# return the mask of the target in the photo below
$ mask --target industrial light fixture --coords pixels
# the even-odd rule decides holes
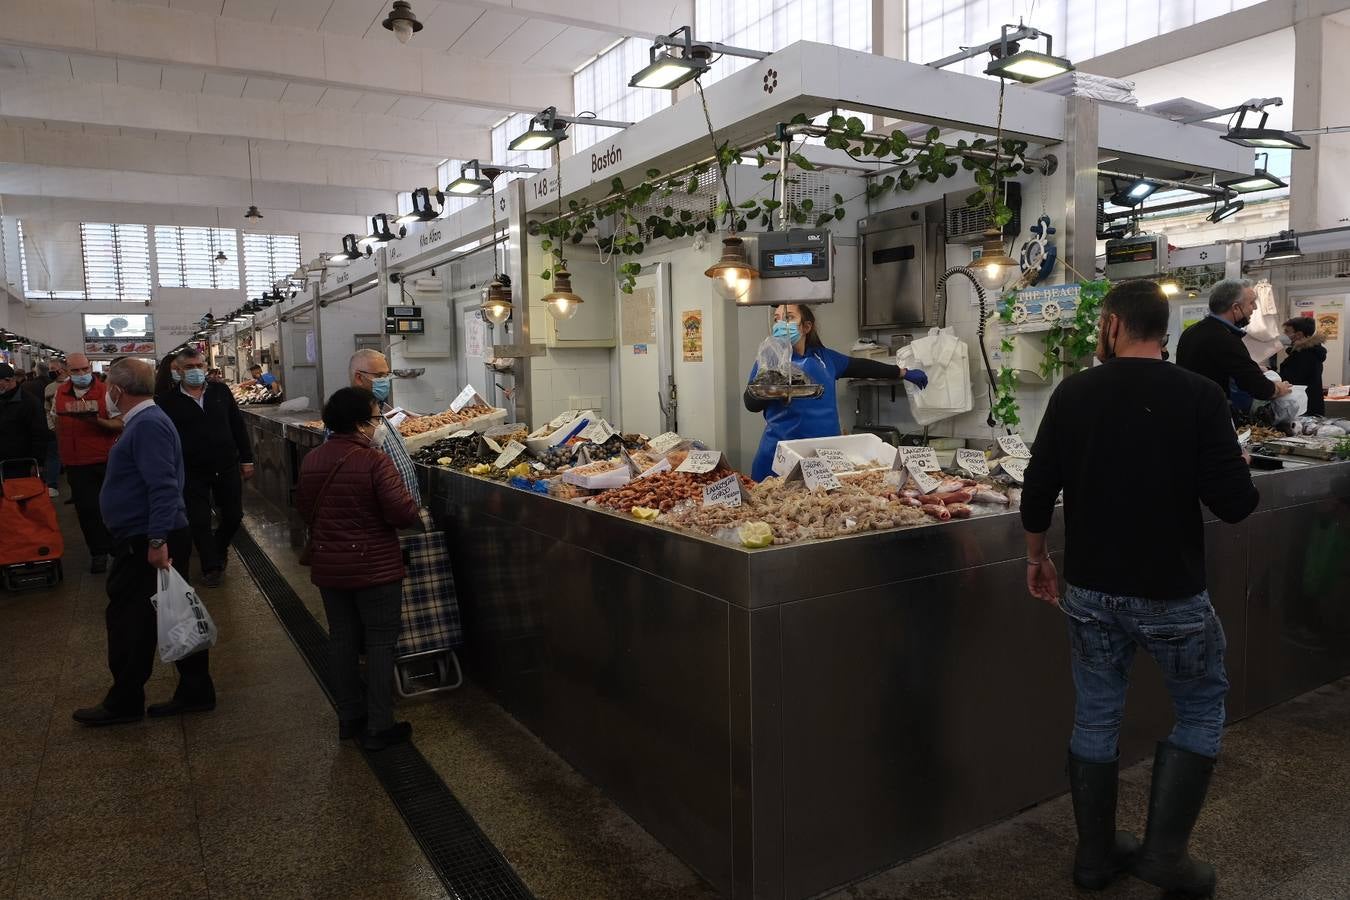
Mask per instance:
[[[1245,127],[1245,116],[1253,108],[1244,106],[1239,110],[1237,123],[1222,136],[1224,140],[1246,147],[1269,149],[1309,149],[1308,145],[1297,135],[1287,131],[1266,127],[1269,113],[1262,108],[1260,121],[1256,127]]]
[[[478,195],[492,190],[493,182],[491,178],[485,177],[478,160],[474,159],[461,166],[460,176],[444,188],[447,193],[463,196]],[[471,179],[468,174],[469,170],[475,174]]]
[[[509,281],[505,276],[495,275],[485,293],[480,309],[485,319],[495,325],[503,324],[511,317],[513,309]]]
[[[1022,25],[1003,25],[999,39],[962,49],[956,53],[928,63],[929,68],[941,69],[958,62],[988,54],[994,58],[984,70],[987,75],[1030,83],[1042,80],[1075,69],[1068,59],[1054,56],[1051,35]],[[1019,41],[1045,39],[1045,52],[1022,50]]]
[[[1292,230],[1282,230],[1278,237],[1269,241],[1262,257],[1262,262],[1269,262],[1298,259],[1303,256],[1296,232]]]
[[[1241,200],[1232,200],[1224,203],[1216,208],[1206,219],[1213,223],[1218,223],[1234,215],[1245,207],[1245,201]]]
[[[1176,295],[1181,291],[1180,283],[1174,278],[1166,278],[1158,282],[1159,287],[1163,295],[1167,297],[1171,297]]]
[[[1075,68],[1068,59],[1054,56],[1052,50],[1052,35],[1036,32],[1035,37],[1045,37],[1045,53],[1021,49],[1017,39],[1010,39],[1009,33],[1013,26],[1003,25],[1000,41],[988,49],[993,59],[986,67],[985,74],[1001,78],[1007,78],[1026,83],[1033,83],[1071,71]],[[1017,31],[1035,31],[1017,26]]]
[[[1005,250],[1002,233],[999,229],[991,227],[983,233],[983,241],[979,258],[973,261],[971,265],[980,281],[988,288],[996,290],[1002,288],[1013,272],[1021,270],[1019,261],[1009,256]]]
[[[542,298],[552,316],[557,320],[563,321],[574,318],[583,299],[572,291],[570,274],[564,266],[560,265],[554,272],[553,283],[553,291]]]
[[[1220,182],[1220,186],[1241,193],[1247,193],[1264,190],[1287,187],[1287,183],[1269,173],[1268,168],[1268,153],[1256,154],[1262,161],[1260,165],[1256,166],[1252,175],[1241,177]]]
[[[571,116],[559,114],[556,107],[548,107],[531,118],[527,131],[513,139],[508,146],[511,151],[537,151],[551,148],[567,138],[567,125],[579,123],[611,128],[626,128],[632,126],[633,122],[600,119],[593,116]]]
[[[244,217],[249,220],[254,221],[262,219],[263,215],[259,210],[256,204],[256,200],[254,190],[254,176],[251,152],[252,143],[249,139],[247,146],[249,172],[250,200],[250,205],[247,210]]]
[[[723,248],[721,257],[704,272],[705,276],[712,279],[714,288],[722,299],[738,302],[746,302],[749,298],[751,288],[755,279],[759,277],[759,272],[749,263],[743,240],[733,233],[723,239]]]
[[[381,24],[384,28],[393,32],[398,41],[402,44],[407,44],[414,34],[421,31],[424,26],[417,18],[408,0],[394,0],[391,10]]]
[[[393,232],[390,222],[389,215],[385,213],[379,213],[369,217],[371,231],[367,236],[365,240],[369,242],[384,244],[406,236],[406,227],[399,225],[397,234]]]
[[[1117,206],[1130,207],[1137,206],[1157,190],[1158,184],[1143,178],[1137,178],[1123,189],[1119,189],[1114,179],[1112,179],[1113,187],[1117,188],[1110,201]]]
[[[762,59],[770,55],[764,52],[709,42],[695,41],[691,27],[686,25],[667,35],[656,37],[649,49],[649,63],[632,76],[628,86],[634,87],[672,90],[697,77],[709,69],[714,55],[726,55],[752,59]]]
[[[364,247],[360,246],[360,241],[355,234],[349,233],[342,238],[343,249],[340,253],[334,254],[329,258],[336,262],[346,263],[373,254],[369,246]]]
[[[399,216],[396,220],[398,224],[403,225],[418,221],[429,221],[438,217],[441,213],[444,203],[444,195],[439,189],[435,193],[435,207],[433,207],[431,190],[425,187],[414,190],[411,195],[412,203],[412,210],[408,213]]]

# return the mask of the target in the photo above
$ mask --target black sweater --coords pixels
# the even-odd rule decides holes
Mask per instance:
[[[176,386],[171,390],[157,396],[155,401],[171,419],[178,431],[182,445],[185,467],[190,472],[211,474],[253,461],[251,446],[242,416],[228,386],[209,382],[205,387],[202,406]]]
[[[844,378],[894,379],[900,377],[899,367],[893,364],[851,356],[848,365],[839,377]],[[751,396],[748,385],[743,395],[743,403],[748,412],[761,413],[770,403],[779,401],[762,400]]]
[[[1253,361],[1241,336],[1224,322],[1212,316],[1208,316],[1184,331],[1178,341],[1177,364],[1214,382],[1221,390],[1225,397],[1229,396],[1230,379],[1237,387],[1257,400],[1268,401],[1275,396],[1275,384],[1265,377],[1259,365]]]
[[[1320,334],[1315,334],[1310,337],[1295,341],[1291,347],[1287,357],[1280,367],[1281,378],[1293,385],[1302,385],[1307,387],[1308,406],[1306,414],[1320,416],[1325,414],[1322,379],[1324,364],[1328,354],[1325,345],[1325,337]]]
[[[46,420],[43,403],[18,387],[7,394],[0,395],[0,460],[32,458],[43,468],[46,464],[46,449],[51,436],[46,426]]]
[[[1053,393],[1033,447],[1033,458],[1027,470],[1022,502],[1022,522],[1029,533],[1048,531],[1057,497],[1063,489],[1066,540],[1065,578],[1073,586],[1118,595],[1169,601],[1194,596],[1206,588],[1201,502],[1226,522],[1238,523],[1252,512],[1260,499],[1241,453],[1231,421],[1227,397],[1206,379],[1161,360],[1122,358],[1069,377]]]

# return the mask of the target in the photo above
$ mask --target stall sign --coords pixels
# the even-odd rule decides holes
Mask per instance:
[[[407,419],[409,415],[405,410],[400,407],[396,407],[384,414],[386,420],[392,428],[396,428],[400,425]]]
[[[597,444],[603,444],[616,433],[605,420],[597,418],[581,431],[579,437]]]
[[[474,400],[477,399],[485,405],[487,404],[478,394],[476,390],[472,385],[467,385],[459,394],[451,404],[450,410],[455,413],[459,413]]]
[[[988,476],[990,472],[987,459],[983,451],[965,448],[961,448],[957,450],[956,460],[957,466],[972,476]]]
[[[501,469],[505,468],[509,465],[525,451],[525,446],[516,440],[512,440],[501,450],[500,454],[493,464],[495,468]]]
[[[703,491],[703,507],[710,507],[723,506],[729,508],[737,508],[742,506],[745,496],[744,487],[738,474],[734,473],[705,487]]]
[[[799,459],[784,481],[802,480],[810,491],[822,490],[827,491],[839,489],[842,485],[827,462],[819,457],[807,457]]]
[[[664,454],[669,452],[685,440],[675,432],[667,432],[657,436],[649,441],[649,445],[652,451],[658,454]]]
[[[817,448],[816,457],[824,461],[833,472],[845,472],[852,471],[854,467],[845,452],[837,448]]]
[[[690,452],[686,459],[674,471],[692,474],[703,474],[713,471],[720,465],[725,465],[726,461],[722,452],[718,450],[698,450]]]
[[[931,447],[924,446],[920,447],[899,447],[899,458],[906,467],[912,462],[917,463],[922,466],[924,471],[939,471],[941,467],[936,456],[936,451]]]
[[[1004,457],[999,462],[1001,467],[1012,479],[1018,483],[1023,483],[1028,462],[1028,460],[1017,457]]]
[[[929,474],[919,462],[909,462],[905,468],[921,492],[925,494],[932,493],[941,483],[939,479]]]
[[[1029,460],[1033,454],[1019,435],[1005,435],[998,438],[998,445],[1006,456]]]

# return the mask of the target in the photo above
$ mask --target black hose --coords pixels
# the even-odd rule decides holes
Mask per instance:
[[[986,331],[987,311],[987,295],[984,287],[967,266],[953,266],[946,270],[939,279],[941,311],[940,327],[945,327],[946,319],[946,302],[945,283],[952,275],[961,274],[968,278],[974,286],[979,305],[979,320],[977,332],[979,345],[989,386],[989,399],[990,411],[987,422],[990,427],[996,427],[997,423],[993,414],[994,398],[998,390],[992,367],[984,340]],[[1004,428],[1011,435],[1011,428]]]

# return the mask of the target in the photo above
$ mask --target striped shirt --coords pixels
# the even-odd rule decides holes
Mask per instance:
[[[393,462],[415,504],[420,507],[422,505],[416,468],[397,429],[384,420],[374,435],[374,442]]]

